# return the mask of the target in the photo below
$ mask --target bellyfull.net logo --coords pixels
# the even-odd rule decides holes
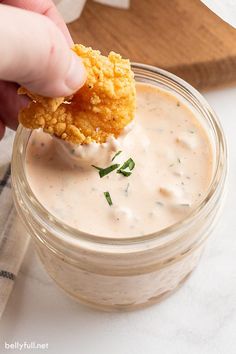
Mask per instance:
[[[43,350],[48,350],[49,348],[49,347],[48,343],[43,343],[29,342],[25,341],[23,342],[15,341],[17,342],[9,343],[5,342],[5,349],[12,350],[20,350],[18,351],[25,350],[36,350],[34,349]]]

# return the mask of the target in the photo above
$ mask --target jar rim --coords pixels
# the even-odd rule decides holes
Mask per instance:
[[[207,207],[216,193],[220,185],[224,184],[227,170],[227,145],[222,127],[215,113],[202,95],[198,91],[185,81],[177,76],[165,70],[150,65],[138,63],[131,63],[136,77],[139,71],[147,75],[157,75],[167,82],[178,87],[179,89],[188,94],[201,106],[205,116],[211,123],[216,133],[218,157],[211,183],[205,196],[200,202],[195,205],[189,214],[179,221],[158,231],[139,236],[129,237],[105,237],[87,233],[72,227],[63,222],[48,211],[39,201],[34,194],[28,182],[24,167],[24,161],[23,150],[19,152],[19,146],[24,133],[27,140],[25,148],[31,133],[26,129],[20,125],[17,130],[13,148],[12,165],[12,176],[13,192],[19,182],[19,178],[24,192],[24,201],[26,201],[32,216],[42,224],[47,229],[53,230],[54,235],[57,231],[57,239],[66,243],[74,245],[78,244],[81,240],[95,244],[116,245],[129,245],[138,244],[162,238],[164,244],[167,244],[173,237],[177,231],[193,222],[195,217]],[[20,175],[16,180],[20,168]]]

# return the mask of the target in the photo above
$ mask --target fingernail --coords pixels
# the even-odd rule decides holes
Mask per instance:
[[[65,81],[66,86],[71,90],[74,91],[78,90],[79,88],[83,86],[86,80],[86,71],[83,64],[82,59],[79,57],[73,52],[72,53],[71,61],[70,65]]]

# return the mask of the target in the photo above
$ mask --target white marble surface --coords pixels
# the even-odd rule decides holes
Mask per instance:
[[[75,354],[179,354],[236,354],[236,348],[236,199],[236,87],[209,92],[205,95],[221,119],[227,137],[230,155],[229,191],[222,217],[214,233],[210,239],[203,257],[199,266],[192,276],[181,289],[162,303],[144,310],[131,313],[104,313],[91,310],[75,302],[65,295],[49,278],[36,257],[32,247],[28,252],[6,310],[0,323],[0,353],[11,352],[4,349],[4,343],[25,342],[49,343],[47,353],[54,354],[66,353]],[[27,353],[33,351],[24,349],[20,353]],[[44,350],[35,350],[40,353]]]

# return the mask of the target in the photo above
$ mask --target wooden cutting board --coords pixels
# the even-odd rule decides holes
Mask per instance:
[[[236,30],[220,19],[198,0],[131,0],[131,6],[129,10],[117,9],[99,4],[92,1],[88,1],[80,18],[68,26],[75,42],[84,44],[100,50],[105,54],[113,50],[134,61],[154,65],[172,72],[183,78],[198,88],[207,88],[236,81]]]

